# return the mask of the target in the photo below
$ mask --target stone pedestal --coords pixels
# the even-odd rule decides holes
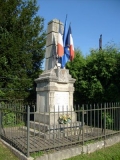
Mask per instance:
[[[72,122],[76,122],[76,114],[73,110],[73,98],[74,86],[75,79],[73,79],[69,73],[69,71],[70,70],[57,68],[58,69],[52,69],[45,71],[40,75],[38,79],[34,80],[37,84],[37,89],[36,87],[37,95],[37,110],[35,114],[35,121],[42,123],[44,123],[50,125],[58,124],[58,119],[60,115],[61,114],[65,113],[66,114],[68,113],[72,115]]]

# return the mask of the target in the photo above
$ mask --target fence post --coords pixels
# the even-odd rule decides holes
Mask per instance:
[[[82,105],[82,142],[84,146],[84,105]]]
[[[104,103],[104,147],[105,145],[106,133],[106,103]]]
[[[31,107],[27,106],[27,157],[31,156],[28,154],[30,154],[29,151],[29,136],[30,122],[30,108]]]

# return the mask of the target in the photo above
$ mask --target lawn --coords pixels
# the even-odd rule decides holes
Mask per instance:
[[[0,160],[18,160],[18,159],[7,147],[0,142]]]
[[[70,160],[120,160],[120,143],[118,143],[110,147],[108,147],[104,149],[104,148],[94,152],[95,153],[81,155],[67,159]]]
[[[94,153],[81,155],[67,159],[68,160],[120,160],[120,143],[118,143],[110,147],[108,147],[104,149],[104,148],[95,152]],[[0,160],[18,160],[18,158],[12,154],[12,152],[4,145],[0,142]]]

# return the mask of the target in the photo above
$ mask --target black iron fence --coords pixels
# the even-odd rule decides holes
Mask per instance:
[[[82,105],[78,105],[73,107],[63,106],[62,107],[58,106],[52,106],[46,111],[45,107],[36,112],[36,106],[32,103],[26,104],[20,101],[15,101],[17,102],[12,101],[8,103],[7,101],[2,101],[0,104],[0,137],[9,143],[27,156],[28,156],[29,158],[30,154],[44,153],[58,150],[71,147],[77,145],[83,145],[89,141],[93,140],[97,140],[106,139],[106,137],[119,133],[120,133],[120,104],[118,103],[91,104]]]

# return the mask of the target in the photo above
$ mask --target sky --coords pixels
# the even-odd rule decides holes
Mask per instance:
[[[99,47],[99,38],[101,33],[102,35],[102,44],[103,48],[109,43],[113,43],[113,41],[116,45],[120,46],[120,0],[37,0],[37,2],[40,8],[39,7],[38,15],[43,17],[45,19],[44,22],[44,28],[46,31],[48,23],[49,22],[53,19],[57,19],[64,23],[65,23],[65,18],[67,13],[67,24],[71,23],[72,34],[75,48],[79,48],[82,52],[82,54],[86,56],[90,53],[90,49],[98,49]]]

